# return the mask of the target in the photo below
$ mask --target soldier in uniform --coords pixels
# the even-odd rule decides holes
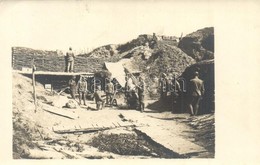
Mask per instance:
[[[68,72],[73,72],[74,70],[74,63],[75,57],[73,51],[72,53],[72,48],[70,47],[68,52],[66,54],[66,58],[67,62],[66,65],[67,63],[66,70]]]
[[[102,90],[101,91],[101,86],[97,86],[97,90],[95,91],[94,96],[96,104],[97,111],[98,110],[102,110],[103,106],[104,108],[105,99],[104,101],[103,96],[105,96]]]
[[[175,109],[176,111],[178,99],[181,91],[180,85],[178,81],[176,80],[175,76],[174,76],[171,81],[171,91],[172,107],[172,111],[173,113]]]
[[[159,82],[160,86],[160,99],[163,101],[165,101],[167,96],[167,84],[166,75],[167,74],[163,73],[160,79],[160,84]]]
[[[71,95],[72,99],[75,99],[76,90],[77,86],[76,81],[76,76],[72,76],[71,80],[70,78],[68,85],[69,84]]]
[[[106,87],[106,100],[107,104],[111,106],[112,105],[112,101],[114,93],[114,86],[110,79],[109,79],[107,84]]]
[[[145,83],[142,77],[139,77],[139,85],[137,86],[138,92],[139,106],[140,111],[143,112],[144,112],[144,105],[145,107],[144,100],[144,95],[145,87]]]
[[[78,87],[79,99],[79,103],[81,106],[81,100],[82,98],[85,106],[86,104],[86,99],[87,87],[87,83],[84,77],[81,77],[79,82],[78,83]]]
[[[137,109],[138,107],[138,96],[136,92],[136,88],[135,84],[134,84],[132,79],[130,77],[126,76],[125,92],[125,96],[128,107],[131,108]]]
[[[197,71],[194,74],[194,78],[190,80],[189,89],[189,104],[188,104],[190,111],[191,115],[197,115],[199,110],[199,104],[201,99],[204,94],[205,89],[204,88],[204,84],[202,80],[198,78],[199,74]]]

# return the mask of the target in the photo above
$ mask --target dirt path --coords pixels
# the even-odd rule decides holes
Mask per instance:
[[[92,101],[88,101],[88,108],[83,106],[77,109],[73,110],[67,110],[73,112],[79,116],[76,120],[72,120],[67,123],[68,120],[63,120],[54,126],[52,126],[52,130],[69,130],[87,128],[114,128],[104,132],[107,134],[125,134],[133,132],[132,128],[135,126],[134,131],[148,139],[153,142],[173,152],[185,157],[199,157],[207,155],[207,150],[203,147],[196,144],[193,141],[191,130],[192,128],[181,122],[176,121],[176,119],[188,119],[190,115],[186,114],[173,114],[169,112],[162,112],[160,113],[146,109],[144,113],[134,110],[120,110],[116,108],[106,107],[102,110],[97,111],[93,109],[95,109],[95,105]],[[93,134],[89,133],[84,135],[79,135],[76,139],[80,141],[93,138]],[[69,134],[69,139],[75,139],[74,135]],[[59,118],[64,118],[62,117],[56,117]]]

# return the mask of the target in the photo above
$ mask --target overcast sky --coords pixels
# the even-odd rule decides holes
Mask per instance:
[[[0,1],[0,16],[1,18],[0,23],[1,27],[0,31],[10,46],[22,46],[37,49],[58,50],[67,50],[70,45],[75,50],[83,50],[89,48],[93,48],[108,44],[115,44],[124,43],[135,38],[141,34],[151,34],[154,32],[161,35],[169,35],[180,36],[183,31],[184,35],[205,27],[214,26],[214,14],[212,9],[213,4],[203,2],[199,3],[188,3],[188,1],[166,1],[122,1],[124,2],[116,1],[80,1],[46,1],[42,2],[38,1]]]

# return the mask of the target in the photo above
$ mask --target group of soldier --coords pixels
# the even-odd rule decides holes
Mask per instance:
[[[133,82],[133,78],[129,74],[126,76],[125,91],[125,96],[126,102],[128,107],[138,109],[142,112],[144,111],[144,104],[145,86],[144,79],[140,76],[137,81]],[[182,91],[180,85],[175,76],[166,76],[166,74],[162,74],[160,81],[160,100],[165,101],[169,100],[172,104],[172,111],[176,108],[179,97]],[[188,108],[191,115],[197,115],[199,112],[199,105],[205,90],[203,80],[199,79],[199,75],[198,71],[194,71],[194,78],[188,82],[188,93],[187,91],[188,96],[187,98]],[[97,86],[93,95],[95,99],[98,110],[103,108],[105,101],[104,96],[106,96],[106,101],[108,105],[112,105],[113,100],[115,93],[114,85],[109,79],[107,83],[106,81],[105,91],[101,91],[101,86]],[[76,83],[76,77],[74,76],[69,82],[70,89],[71,93],[71,97],[74,99],[77,92],[79,96],[79,104],[81,104],[82,99],[85,106],[86,104],[87,82],[85,78],[81,77],[78,83]],[[71,47],[69,50],[66,54],[65,59],[66,63],[66,67],[65,72],[73,72],[74,63],[75,57]]]
[[[144,112],[144,108],[145,106],[144,102],[145,90],[146,89],[144,80],[141,76],[138,78],[138,82],[133,83],[133,79],[126,75],[126,81],[124,90],[125,98],[128,107],[131,108],[141,110],[139,111]],[[199,105],[205,90],[203,81],[199,77],[199,73],[196,71],[194,74],[194,78],[189,81],[188,84],[189,85],[187,94],[188,94],[187,100],[188,106],[189,111],[191,115],[197,115],[199,112]],[[177,104],[179,96],[182,91],[179,83],[175,77],[165,77],[167,76],[161,78],[160,83],[160,88],[161,94],[160,98],[164,103],[167,99],[172,105],[173,110],[177,108]],[[108,79],[105,87],[105,91],[101,90],[101,85],[96,86],[95,92],[94,92],[93,96],[95,99],[97,109],[101,111],[104,106],[105,102],[110,106],[112,106],[114,100],[115,92],[114,84]],[[79,96],[79,105],[83,100],[83,103],[86,107],[86,96],[88,89],[87,81],[84,77],[80,77],[80,80],[76,84],[76,78],[77,77],[73,76],[69,83],[71,94],[72,99],[74,99],[77,92]]]
[[[140,110],[142,112],[144,112],[144,108],[145,106],[144,102],[145,88],[145,84],[144,80],[142,76],[139,76],[138,80],[136,81],[139,81],[134,83],[132,78],[128,75],[125,79],[126,80],[125,87],[125,99],[129,108],[132,108]]]
[[[87,80],[85,77],[81,76],[77,84],[76,80],[76,76],[72,76],[72,77],[69,81],[69,86],[70,90],[71,98],[75,100],[76,96],[77,92],[78,93],[79,99],[79,105],[81,105],[82,101],[85,106],[87,106],[86,103],[86,96],[88,92],[88,87]],[[112,101],[114,94],[114,86],[113,84],[109,79],[107,84],[106,82],[106,88],[105,93],[101,90],[101,86],[100,85],[96,86],[95,92],[94,92],[93,96],[95,99],[98,111],[99,109],[100,111],[103,107],[105,102],[104,97],[105,95],[106,97],[107,103],[108,105],[112,105]]]
[[[183,85],[187,86],[186,100],[186,102],[188,106],[188,110],[191,116],[198,115],[199,113],[199,109],[200,101],[202,100],[205,90],[204,86],[204,82],[200,79],[199,78],[199,73],[198,71],[194,71],[193,76],[193,78],[187,82],[183,81],[184,83]],[[161,94],[160,98],[163,102],[167,101],[172,103],[172,111],[176,110],[178,108],[177,105],[178,101],[180,100],[180,96],[182,92],[186,92],[186,90],[182,90],[184,87],[181,89],[181,87],[179,83],[175,77],[170,76],[166,76],[166,74],[162,74],[160,81],[160,90]]]
[[[130,108],[134,108],[140,110],[142,113],[144,110],[144,98],[145,84],[143,78],[141,77],[138,78],[138,84],[132,82],[132,79],[127,76],[126,77],[126,81],[124,91],[127,106]],[[95,100],[97,110],[102,110],[105,104],[105,101],[108,106],[112,106],[114,104],[115,98],[114,99],[115,93],[115,89],[114,85],[111,80],[112,79],[106,79],[106,81],[105,90],[102,90],[100,85],[93,86],[95,87],[95,89],[93,95],[92,95]],[[76,98],[76,94],[78,94],[79,101],[79,105],[81,105],[83,100],[83,103],[86,107],[86,97],[88,90],[88,86],[87,81],[85,77],[81,76],[77,84],[76,80],[76,76],[72,76],[72,77],[69,81],[69,86],[71,94],[71,98],[74,99]]]
[[[179,97],[181,90],[181,89],[180,85],[175,76],[170,75],[166,76],[166,75],[164,72],[161,76],[160,83],[160,100],[163,102],[171,102],[172,104],[172,112],[174,108],[176,108],[177,101]],[[171,97],[168,97],[169,96]]]

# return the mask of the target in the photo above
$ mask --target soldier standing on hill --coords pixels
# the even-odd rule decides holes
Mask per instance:
[[[192,116],[198,114],[200,100],[201,100],[205,90],[204,88],[204,84],[202,80],[198,78],[199,74],[197,71],[194,74],[194,78],[190,80],[189,89],[189,106],[190,112]]]
[[[153,49],[157,43],[158,38],[157,37],[155,33],[153,33],[153,36],[150,44],[150,48],[152,48]]]
[[[65,60],[67,60],[66,65],[67,63],[66,68],[66,72],[73,72],[74,70],[74,63],[75,57],[73,51],[72,53],[72,48],[70,47],[68,52],[66,54]]]

